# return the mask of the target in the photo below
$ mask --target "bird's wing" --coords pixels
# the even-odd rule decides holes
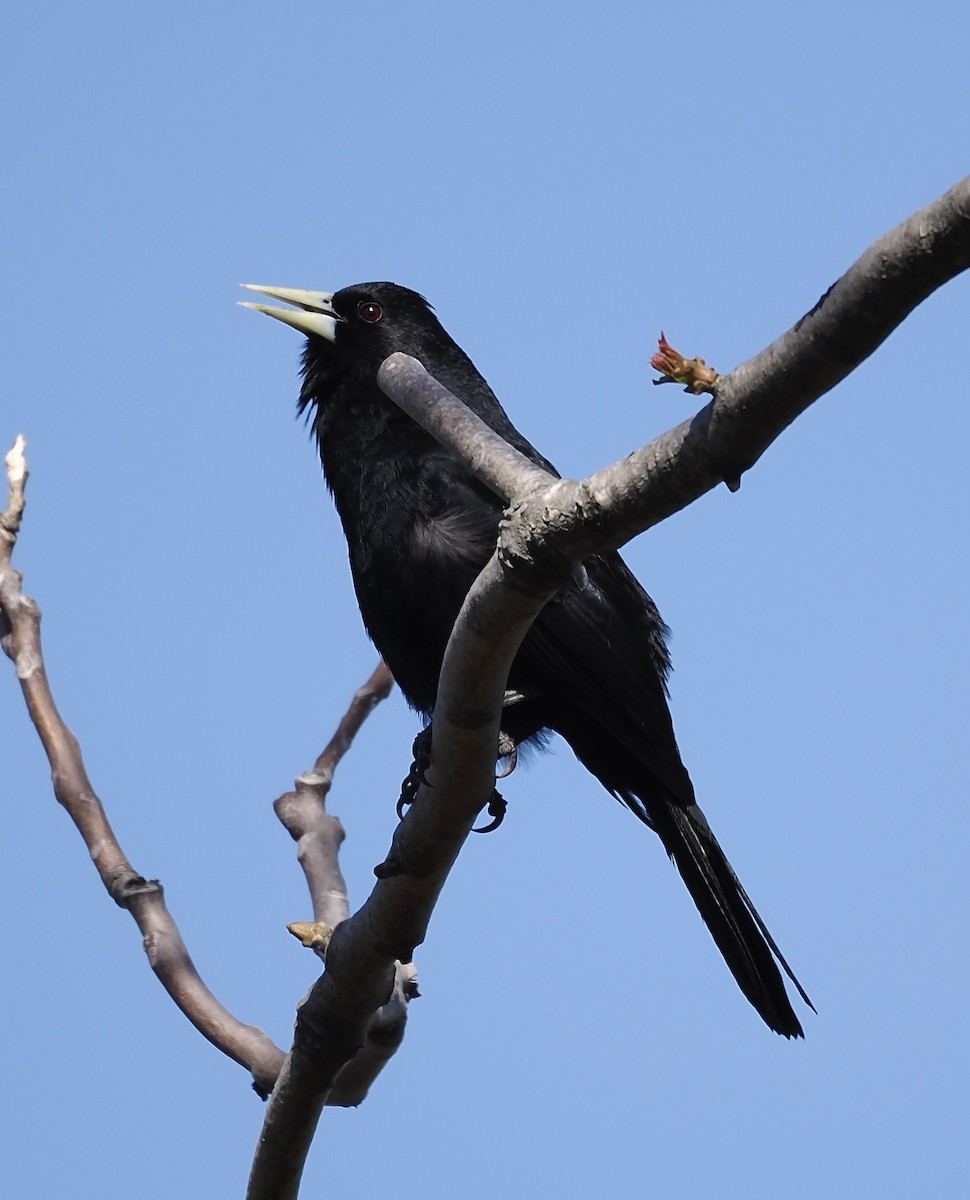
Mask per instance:
[[[499,500],[442,452],[428,454],[415,469],[386,487],[378,515],[372,515],[366,539],[348,535],[351,563],[359,605],[368,631],[410,704],[427,715],[433,707],[444,649],[466,594],[494,551],[502,508]]]
[[[679,756],[667,702],[665,680],[670,665],[664,639],[666,630],[653,603],[617,553],[608,553],[585,560],[586,580],[570,585],[543,609],[526,638],[513,669],[510,685],[541,692],[546,723],[562,735],[587,767],[614,793],[650,824],[650,793],[661,792],[668,801],[688,805],[694,802],[693,786]]]

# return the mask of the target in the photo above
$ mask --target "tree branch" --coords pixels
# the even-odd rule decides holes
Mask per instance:
[[[494,788],[499,721],[509,667],[529,624],[548,596],[533,599],[514,590],[512,595],[495,555],[466,600],[443,666],[433,728],[432,761],[426,780],[394,835],[384,868],[393,863],[393,872],[379,879],[365,905],[333,931],[326,958],[326,970],[300,1006],[292,1051],[268,1107],[251,1174],[247,1200],[290,1200],[297,1195],[302,1168],[322,1108],[342,1068],[362,1047],[372,1013],[388,1002],[395,988],[395,963],[410,963],[415,947],[423,942],[432,911],[450,870],[481,809],[488,803]],[[456,656],[450,649],[456,643],[464,648]]]
[[[197,971],[164,900],[161,883],[141,877],[128,862],[89,779],[78,742],[57,711],[46,674],[40,634],[41,613],[35,601],[22,593],[22,576],[12,568],[11,558],[25,505],[24,489],[28,473],[23,453],[25,441],[20,436],[6,460],[9,495],[7,508],[0,519],[0,633],[4,652],[14,663],[31,719],[39,735],[50,764],[55,795],[76,825],[107,891],[119,906],[130,912],[144,938],[144,948],[153,971],[180,1009],[205,1038],[252,1073],[254,1089],[264,1096],[272,1089],[285,1055],[260,1029],[241,1023],[211,994]]]
[[[524,506],[532,493],[530,522],[541,521],[543,507],[551,529],[571,528],[570,545],[582,557],[596,550],[614,548],[673,514],[722,482],[736,490],[742,475],[793,420],[855,369],[932,292],[970,267],[970,176],[877,241],[794,326],[764,350],[715,382],[715,398],[695,415],[627,457],[580,482],[563,480],[551,485],[539,468],[518,454],[454,397],[442,404],[442,385],[428,383],[423,367],[403,354],[391,355],[381,367],[377,381],[391,399],[461,460],[500,497],[514,504],[516,520],[525,519]]]
[[[334,763],[320,762],[277,807],[298,841],[316,918],[332,929],[325,972],[300,1008],[294,1046],[275,1085],[248,1192],[252,1200],[293,1197],[323,1102],[334,1099],[385,1014],[397,1037],[409,986],[408,967],[453,862],[494,786],[495,754],[507,670],[535,614],[591,552],[620,545],[723,482],[736,489],[742,475],[797,416],[862,362],[916,306],[939,286],[970,266],[970,180],[966,180],[876,243],[793,328],[758,355],[714,383],[715,399],[690,419],[623,460],[581,481],[556,480],[513,451],[407,357],[394,355],[381,368],[378,381],[387,394],[510,503],[495,554],[469,593],[450,640],[442,669],[427,782],[394,835],[382,877],[360,911],[346,920],[346,891],[335,860],[343,829],[321,806]],[[22,519],[27,472],[21,438],[7,459],[9,502],[0,520],[0,634],[5,652],[14,661],[30,714],[51,762],[55,794],[75,822],[109,893],[139,923],[153,969],[186,1015],[207,1038],[252,1071],[257,1088],[271,1086],[283,1055],[260,1031],[237,1022],[203,985],[163,901],[161,886],[138,875],[126,860],[87,777],[78,744],[54,706],[43,663],[38,606],[24,594],[10,559]],[[307,821],[303,808],[311,798],[319,811]]]
[[[386,664],[380,662],[368,680],[359,688],[329,743],[317,759],[311,771],[297,778],[295,790],[280,797],[273,805],[279,819],[298,844],[298,858],[305,874],[313,907],[313,923],[292,923],[288,929],[325,961],[333,930],[350,915],[347,891],[337,856],[345,835],[340,820],[326,811],[326,798],[332,784],[334,771],[373,708],[388,696],[394,683]],[[325,1102],[331,1106],[350,1107],[362,1104],[373,1082],[401,1044],[406,1026],[408,1002],[417,995],[416,969],[412,963],[394,963],[394,985],[390,999],[370,1015],[363,1045],[338,1073]]]
[[[517,453],[407,355],[390,355],[377,374],[380,387],[394,402],[465,463],[511,507],[501,525],[498,549],[469,593],[448,644],[439,685],[428,780],[395,833],[386,863],[396,874],[380,879],[365,906],[336,930],[328,952],[327,970],[302,1005],[286,1074],[269,1105],[250,1181],[249,1200],[289,1200],[296,1196],[303,1163],[322,1105],[338,1071],[361,1043],[369,1013],[389,994],[394,957],[406,962],[423,939],[433,906],[476,816],[492,794],[498,730],[509,664],[536,613],[590,553],[618,546],[687,505],[722,481],[735,490],[743,474],[793,419],[858,365],[932,291],[970,266],[970,178],[877,242],[792,329],[760,354],[715,383],[715,399],[692,418],[635,453],[580,482],[554,479]]]
[[[357,691],[337,729],[311,770],[295,779],[295,790],[279,797],[273,804],[276,815],[298,845],[298,859],[306,877],[313,908],[313,921],[333,929],[350,915],[346,885],[339,867],[338,852],[345,835],[341,821],[326,811],[326,798],[331,788],[335,769],[373,708],[390,694],[394,682],[384,662],[380,662],[369,679]]]
[[[113,900],[132,914],[144,937],[144,946],[153,970],[185,1015],[211,1043],[252,1072],[255,1090],[265,1098],[275,1085],[286,1055],[260,1030],[240,1023],[204,985],[165,903],[160,883],[142,878],[127,861],[86,772],[80,747],[58,712],[47,680],[40,635],[40,612],[35,602],[22,593],[22,578],[12,565],[12,555],[22,522],[28,473],[22,436],[6,457],[9,494],[6,510],[0,516],[0,633],[5,653],[14,661],[30,715],[51,763],[55,795],[73,819]],[[296,790],[279,798],[273,808],[298,845],[298,855],[306,876],[316,921],[331,930],[349,914],[347,895],[337,856],[344,834],[340,821],[325,811],[325,798],[332,784],[334,771],[372,709],[389,694],[394,680],[382,662],[357,692],[333,736],[310,772],[296,780]],[[418,994],[414,964],[396,963],[391,997],[371,1015],[362,1050],[340,1073],[329,1099],[333,1105],[358,1105],[403,1038],[408,1001]]]

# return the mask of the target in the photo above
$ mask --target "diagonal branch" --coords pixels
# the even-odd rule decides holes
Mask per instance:
[[[495,554],[468,594],[445,653],[435,714],[429,787],[423,787],[394,836],[387,862],[398,873],[380,879],[363,908],[336,930],[328,952],[327,969],[301,1007],[291,1056],[268,1109],[250,1180],[249,1200],[293,1200],[322,1105],[338,1071],[361,1043],[369,1014],[390,992],[394,957],[406,961],[425,935],[432,908],[474,820],[494,787],[496,743],[508,666],[537,611],[590,553],[620,545],[723,482],[736,489],[742,475],[797,415],[849,373],[932,291],[970,266],[970,178],[876,243],[792,330],[716,384],[715,399],[698,414],[634,454],[580,482],[554,479],[520,456],[408,356],[392,355],[381,367],[377,380],[387,395],[510,504]]]
[[[370,1014],[387,1000],[394,985],[394,961],[410,962],[414,948],[424,940],[432,911],[452,866],[481,809],[489,802],[494,786],[499,722],[509,666],[531,622],[553,590],[533,598],[510,588],[496,554],[470,591],[454,631],[443,666],[433,728],[432,761],[427,780],[395,832],[385,866],[392,862],[395,873],[380,878],[362,909],[335,929],[327,952],[327,968],[300,1008],[292,1050],[267,1109],[247,1192],[248,1200],[290,1200],[297,1195],[302,1168],[321,1112],[340,1069],[363,1043]]]
[[[581,558],[594,551],[615,548],[693,502],[723,481],[735,491],[742,475],[801,413],[859,366],[925,298],[970,267],[970,181],[969,177],[875,242],[795,325],[760,353],[716,381],[714,399],[692,417],[617,463],[611,464],[581,482],[551,479],[491,430],[409,356],[396,353],[384,361],[378,375],[379,385],[394,402],[474,471],[497,495],[519,507],[532,494],[532,522],[545,520],[554,528],[571,527],[570,546]]]

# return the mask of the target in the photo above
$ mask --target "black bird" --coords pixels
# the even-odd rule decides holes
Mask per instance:
[[[366,629],[412,707],[431,717],[445,647],[465,595],[494,550],[503,502],[384,395],[375,381],[381,362],[395,351],[411,355],[487,424],[531,460],[552,473],[555,469],[513,426],[489,386],[419,293],[384,281],[352,286],[333,293],[245,285],[257,292],[297,306],[289,309],[251,305],[307,334],[299,412],[310,411],[325,475],[343,524],[357,597]],[[502,730],[518,744],[551,729],[560,734],[602,785],[659,835],[744,995],[773,1030],[788,1037],[803,1036],[775,959],[811,1005],[720,848],[699,806],[678,750],[667,703],[666,679],[670,668],[664,624],[655,605],[617,553],[609,551],[586,560],[586,582],[569,584],[539,614],[515,659],[508,686],[525,697],[506,709]]]

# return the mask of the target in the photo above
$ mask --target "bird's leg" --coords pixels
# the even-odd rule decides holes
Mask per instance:
[[[426,778],[426,773],[431,761],[430,753],[432,729],[430,724],[420,732],[415,739],[412,747],[413,761],[408,774],[402,782],[401,793],[396,806],[397,818],[402,820],[406,810],[413,802],[420,785],[430,786]],[[505,778],[514,770],[517,760],[517,745],[510,735],[500,731],[497,755],[498,760],[508,760],[506,767],[498,774],[497,778]],[[472,830],[477,833],[493,832],[502,822],[507,810],[507,801],[495,790],[488,804],[487,810],[492,820],[485,826]]]
[[[502,779],[508,777],[514,770],[517,765],[518,757],[518,744],[513,736],[500,729],[498,748],[498,760],[506,760],[506,764],[496,777]],[[503,711],[534,697],[535,693],[526,693],[516,689],[506,689],[503,704]]]
[[[403,819],[406,810],[413,802],[421,785],[431,786],[425,776],[431,761],[431,751],[432,728],[430,724],[421,730],[414,740],[412,748],[413,760],[408,774],[402,782],[400,796],[396,805],[396,812],[399,820]],[[374,875],[379,879],[388,879],[404,874],[421,875],[419,871],[407,871],[402,862],[392,852],[386,860],[374,868]]]
[[[415,738],[412,748],[413,761],[408,774],[402,782],[401,793],[396,806],[396,812],[399,820],[403,818],[405,810],[412,804],[416,794],[421,785],[430,786],[426,778],[426,773],[431,761],[430,749],[431,751],[432,728],[429,723]]]

